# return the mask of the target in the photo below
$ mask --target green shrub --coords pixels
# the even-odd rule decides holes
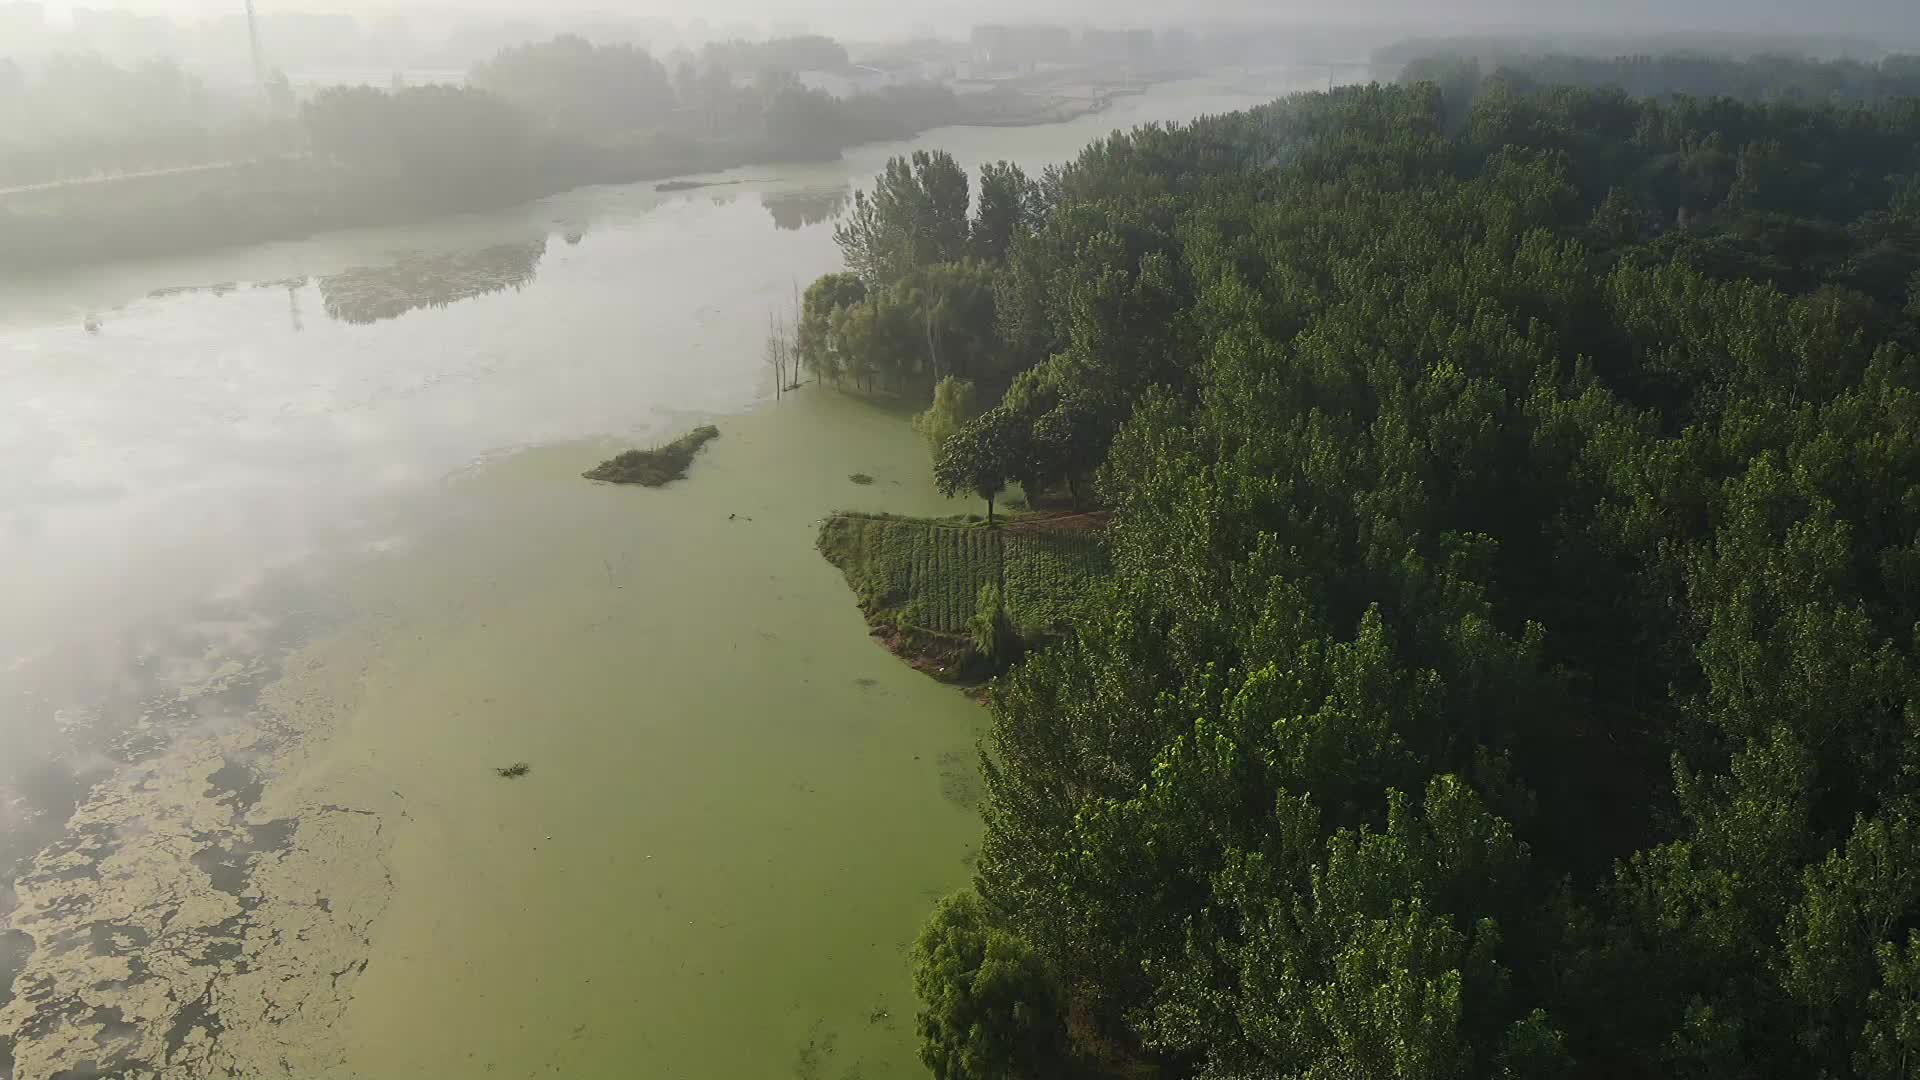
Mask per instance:
[[[598,481],[658,487],[684,477],[695,455],[709,441],[720,436],[717,427],[708,424],[662,446],[644,450],[629,450],[582,474],[585,478]]]

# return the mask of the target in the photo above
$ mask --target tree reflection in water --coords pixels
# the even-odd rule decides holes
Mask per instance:
[[[839,216],[848,201],[848,192],[845,188],[832,191],[768,192],[761,195],[762,203],[772,217],[777,229],[796,231],[804,227],[825,223]]]
[[[331,318],[355,324],[366,324],[394,318],[420,308],[443,306],[511,288],[518,290],[532,281],[546,249],[546,238],[524,243],[499,245],[464,253],[407,253],[389,266],[355,268],[320,278],[319,285],[325,310]]]

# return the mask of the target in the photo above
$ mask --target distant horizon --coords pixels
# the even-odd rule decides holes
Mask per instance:
[[[1597,35],[1665,33],[1896,39],[1903,46],[1920,42],[1920,5],[1894,0],[1852,0],[1853,16],[1835,18],[1833,4],[1816,11],[1775,0],[1725,6],[1715,0],[1630,0],[1598,15],[1591,6],[1562,0],[1536,6],[1481,0],[1447,15],[1409,0],[1355,0],[1332,11],[1310,4],[1272,5],[1225,0],[1169,18],[1164,5],[1125,0],[1086,10],[1069,3],[897,5],[875,0],[785,6],[772,10],[736,0],[696,3],[686,0],[621,7],[591,4],[528,10],[508,0],[485,0],[468,4],[391,2],[387,0],[255,0],[259,14],[338,14],[379,21],[396,17],[436,24],[524,19],[540,23],[665,18],[681,29],[720,32],[751,27],[759,34],[802,31],[861,41],[932,31],[951,36],[979,23],[1008,22],[1160,27],[1253,24],[1396,32],[1401,35],[1573,33]],[[47,0],[41,4],[52,29],[68,28],[74,10],[119,10],[192,22],[243,13],[245,0],[124,0],[112,3]]]

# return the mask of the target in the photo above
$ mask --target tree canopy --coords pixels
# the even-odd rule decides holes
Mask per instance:
[[[676,95],[665,66],[645,50],[629,45],[598,45],[576,35],[563,35],[546,42],[512,46],[472,68],[467,83],[513,101],[541,121],[563,130],[590,133],[651,126],[668,117],[676,107]]]
[[[915,151],[910,158],[892,158],[870,192],[857,190],[847,220],[836,226],[835,237],[850,269],[871,285],[890,283],[919,268],[960,259],[965,252],[969,234],[968,215],[970,192],[967,174],[945,151]]]
[[[1347,88],[1194,124],[1115,135],[1037,184],[1033,214],[992,266],[998,346],[1012,371],[996,405],[950,438],[935,473],[943,488],[988,496],[1005,483],[1094,470],[1113,522],[1114,576],[1057,641],[992,686],[984,840],[971,897],[942,908],[919,952],[925,1050],[938,1076],[1387,1077],[1907,1077],[1920,1061],[1920,332],[1920,103],[1827,104],[1631,98],[1621,91],[1507,84],[1460,104],[1433,84]]]

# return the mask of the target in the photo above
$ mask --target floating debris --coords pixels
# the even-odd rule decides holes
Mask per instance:
[[[325,310],[331,318],[357,325],[395,318],[420,308],[438,307],[500,291],[523,288],[533,280],[546,249],[545,237],[528,243],[498,245],[472,252],[432,254],[409,253],[390,266],[356,268],[320,278],[319,285]]]
[[[704,188],[730,186],[746,183],[742,178],[732,180],[709,181],[691,180],[670,180],[656,184],[654,189],[658,192],[676,192],[694,190]]]
[[[235,291],[238,286],[236,282],[228,281],[216,283],[196,285],[168,286],[151,290],[148,294],[148,298],[161,299],[181,295],[205,292],[221,298]]]
[[[875,483],[875,478],[868,474],[857,472],[849,475],[848,479],[853,483],[860,486],[869,486]]]
[[[511,779],[522,777],[530,773],[531,769],[530,764],[523,762],[518,762],[505,767],[499,767],[495,769],[498,776]]]

